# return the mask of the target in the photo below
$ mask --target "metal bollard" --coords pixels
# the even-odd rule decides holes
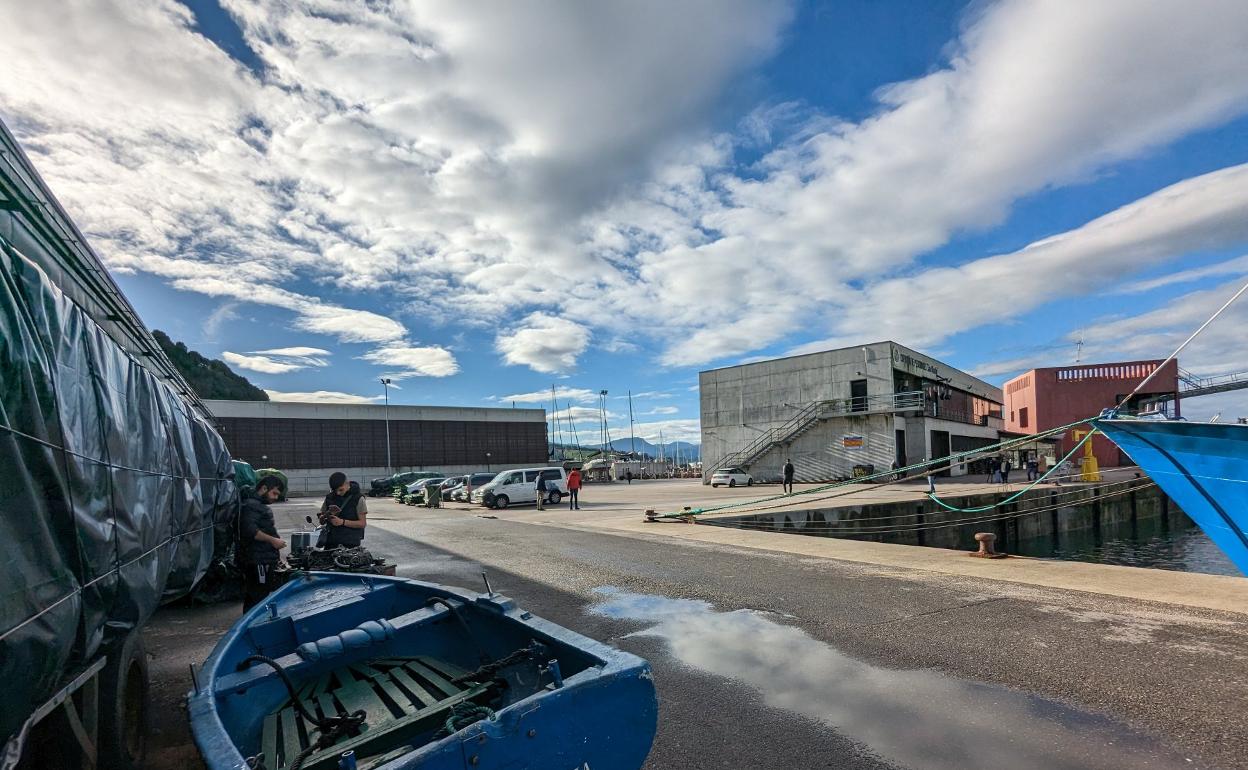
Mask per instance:
[[[974,534],[974,538],[979,544],[979,550],[968,554],[969,556],[981,558],[994,559],[1005,558],[1008,554],[998,553],[994,550],[994,544],[996,537],[995,533],[982,532]]]

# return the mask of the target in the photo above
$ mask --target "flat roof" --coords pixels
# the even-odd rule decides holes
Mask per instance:
[[[935,363],[957,374],[964,381],[959,384],[960,388],[997,403],[1003,403],[1003,394],[1002,389],[936,358],[891,340],[873,342],[790,356],[783,356],[699,371],[700,382],[701,375],[786,361],[816,356],[822,356],[869,348],[879,349],[885,347],[904,352]]]
[[[206,400],[205,404],[215,417],[251,419],[322,419],[393,420],[488,422],[523,422],[546,423],[545,408],[518,408],[406,405],[317,403],[311,402]]]

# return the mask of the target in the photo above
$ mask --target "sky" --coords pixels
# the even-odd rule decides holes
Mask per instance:
[[[551,391],[591,437],[598,391],[605,389],[614,437],[627,430],[629,390],[639,437],[698,440],[698,370],[891,338],[996,383],[1034,366],[1165,357],[1248,279],[1248,4],[1234,0],[940,2],[936,0],[717,0],[543,1],[381,0],[51,0],[0,9],[0,113],[148,324],[229,365],[282,400],[380,401],[387,376],[392,403],[549,407]],[[1179,356],[1182,368],[1207,376],[1248,370],[1248,299],[1232,306]],[[1187,417],[1248,417],[1248,390],[1185,402]]]

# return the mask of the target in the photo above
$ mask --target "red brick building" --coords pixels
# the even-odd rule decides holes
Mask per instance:
[[[1117,405],[1162,364],[1161,360],[1081,364],[1064,367],[1033,369],[1003,384],[1005,431],[1026,434],[1033,434],[1097,415],[1103,410]],[[1124,410],[1135,410],[1142,400],[1167,395],[1172,396],[1176,417],[1178,413],[1178,361],[1171,361],[1152,378],[1144,390],[1125,405]],[[1096,435],[1092,442],[1099,465],[1103,467],[1131,464],[1117,447],[1105,437]],[[1057,444],[1058,459],[1075,446],[1075,439],[1069,433]]]

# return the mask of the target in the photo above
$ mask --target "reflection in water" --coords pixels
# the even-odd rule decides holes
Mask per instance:
[[[637,635],[660,637],[679,662],[711,674],[732,678],[758,691],[769,707],[785,709],[823,722],[891,762],[915,768],[1103,768],[1194,767],[1106,718],[1073,710],[1054,702],[1001,687],[960,680],[927,670],[893,670],[872,666],[850,658],[792,626],[783,625],[756,611],[718,612],[707,602],[624,592],[613,588],[602,588],[603,599],[591,609],[596,614],[654,624]]]
[[[1129,522],[1100,531],[1080,530],[1060,533],[1058,538],[1043,537],[1020,540],[1015,547],[1017,554],[1066,560],[1236,576],[1243,574],[1205,533],[1184,515],[1180,514],[1165,520],[1158,518],[1141,519],[1133,530]]]

